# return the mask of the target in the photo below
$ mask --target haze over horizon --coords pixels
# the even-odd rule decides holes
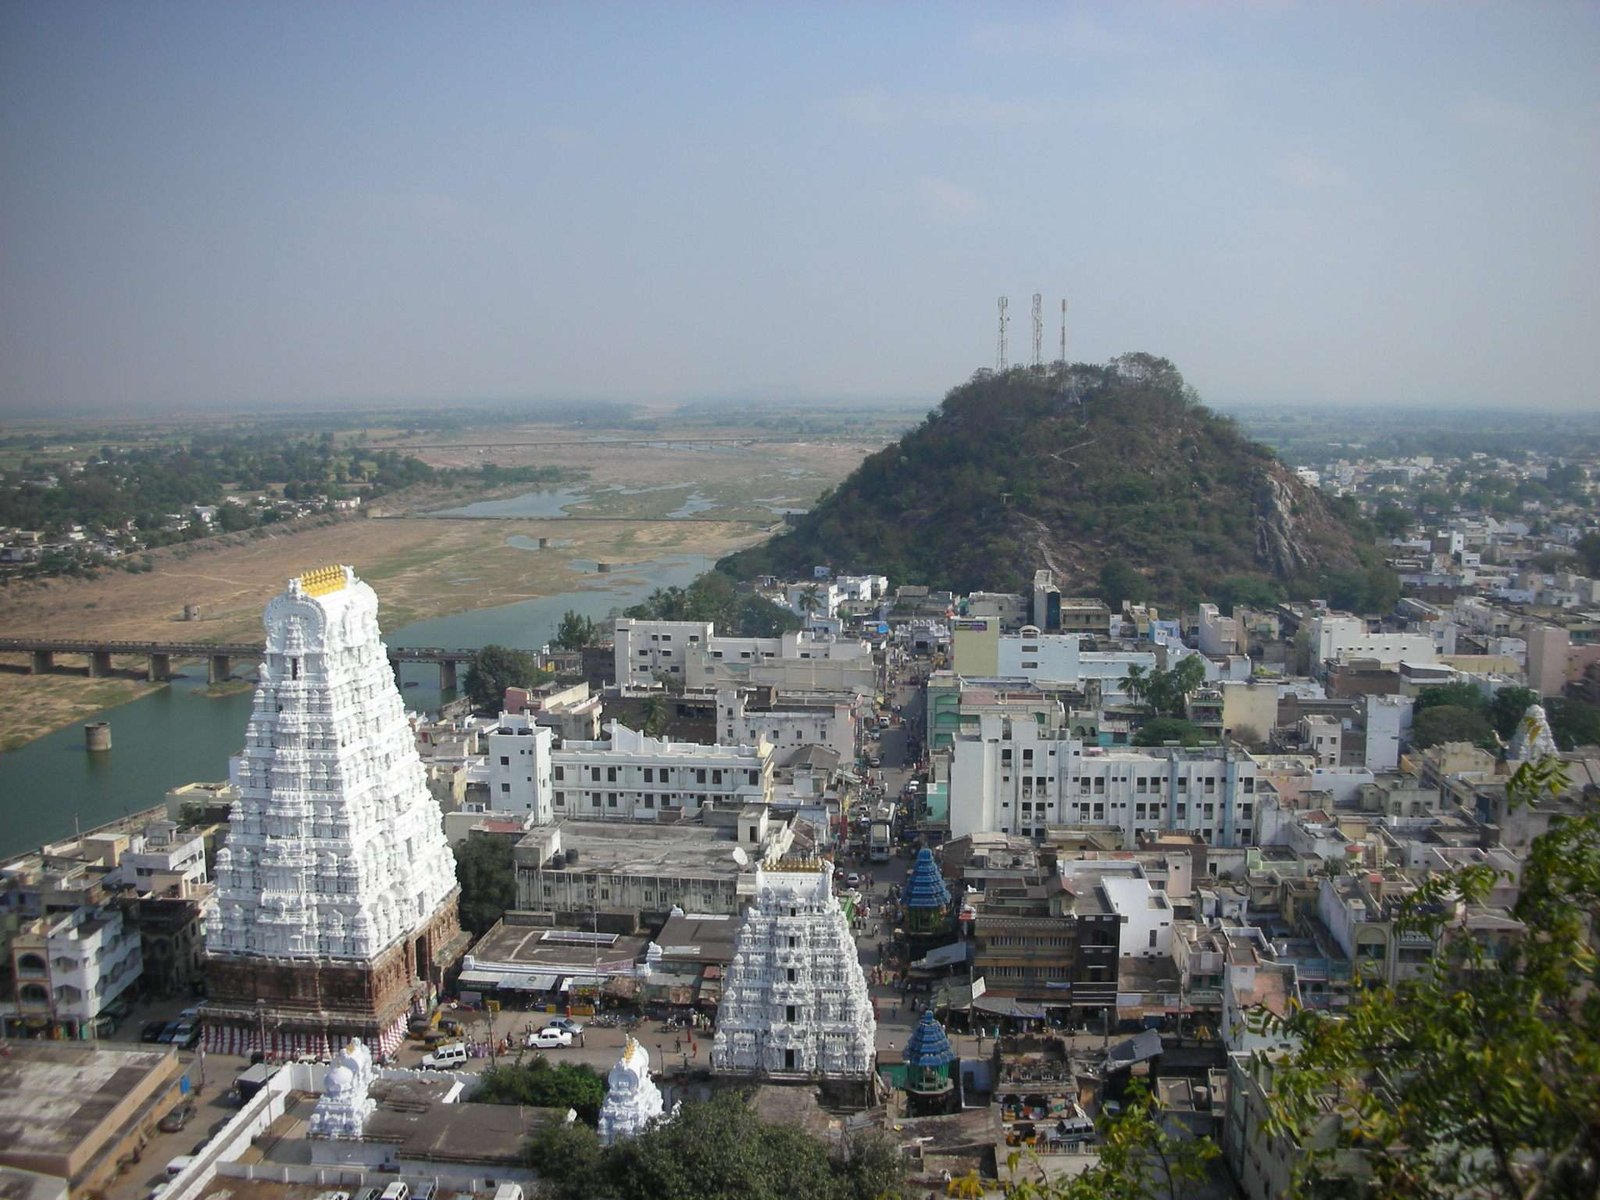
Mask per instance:
[[[1031,293],[1044,295],[1044,358],[1057,357],[1060,299],[1070,300],[1068,357],[1091,362],[1139,349],[1171,358],[1209,403],[1600,409],[1600,4],[1156,4],[840,6],[57,4],[19,0],[0,10],[0,415],[483,399],[929,398],[995,362],[995,297],[1010,297],[1010,361],[1031,357]]]

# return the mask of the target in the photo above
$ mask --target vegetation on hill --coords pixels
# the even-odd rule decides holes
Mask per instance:
[[[727,576],[712,572],[701,576],[685,587],[656,588],[644,601],[625,610],[623,615],[631,619],[714,622],[719,633],[727,636],[772,637],[801,627],[802,621],[794,612],[750,592],[737,590]]]
[[[1397,596],[1389,574],[1360,545],[1355,516],[1306,487],[1263,446],[1244,437],[1230,420],[1207,410],[1170,361],[1131,353],[1106,364],[984,372],[952,391],[921,425],[870,458],[789,531],[718,563],[730,576],[794,575],[821,563],[959,591],[986,588],[1023,590],[1039,567],[1053,567],[1063,588],[1093,591],[1104,581],[1127,598],[1191,602],[1215,593],[1220,582],[1251,598],[1340,593],[1361,608]]]

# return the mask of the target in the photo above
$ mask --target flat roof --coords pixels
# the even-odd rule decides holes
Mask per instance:
[[[568,866],[545,865],[547,872],[564,870],[579,876],[596,873],[633,876],[720,877],[742,873],[753,860],[752,847],[740,847],[733,836],[734,828],[720,829],[695,822],[670,824],[580,821],[566,820],[557,825],[562,851],[576,850],[578,858]],[[525,847],[549,841],[550,830],[534,830],[518,844]],[[736,849],[744,856],[746,862],[737,861]]]
[[[741,919],[733,916],[693,914],[675,914],[669,918],[654,940],[661,949],[664,958],[721,963],[731,962]]]
[[[176,1056],[174,1051],[101,1049],[91,1044],[13,1040],[8,1045],[8,1053],[0,1059],[0,1148],[0,1160],[8,1153],[21,1156],[64,1155],[74,1151],[152,1074],[170,1067]]]
[[[575,936],[585,932],[576,929],[543,925],[510,924],[502,920],[471,948],[470,955],[480,970],[486,963],[522,965],[547,968],[552,973],[569,973],[577,967],[588,965],[597,956],[602,963],[637,961],[644,952],[648,938],[600,934],[598,940],[582,940]]]

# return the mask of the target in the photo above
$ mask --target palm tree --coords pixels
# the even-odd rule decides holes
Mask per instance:
[[[652,693],[645,699],[642,710],[643,732],[650,736],[658,736],[665,730],[669,717],[669,710],[665,696],[660,693]]]
[[[797,606],[803,616],[813,614],[821,608],[822,604],[820,588],[815,584],[809,584],[801,590],[797,600]]]
[[[1143,667],[1138,664],[1131,664],[1122,681],[1122,686],[1131,701],[1141,704],[1148,704],[1149,679]]]

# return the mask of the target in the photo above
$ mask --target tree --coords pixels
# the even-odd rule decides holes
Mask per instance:
[[[472,1096],[473,1102],[494,1104],[573,1109],[581,1120],[591,1126],[597,1122],[606,1092],[605,1079],[594,1067],[577,1063],[553,1063],[541,1055],[531,1060],[494,1066],[483,1072],[479,1089]]]
[[[1363,1197],[1515,1197],[1521,1200],[1594,1196],[1600,1180],[1600,1006],[1593,991],[1600,925],[1600,815],[1592,811],[1557,822],[1530,846],[1513,915],[1524,926],[1520,936],[1484,942],[1466,922],[1467,905],[1483,902],[1501,874],[1489,866],[1473,866],[1431,879],[1401,905],[1400,929],[1427,936],[1440,950],[1414,980],[1360,988],[1342,1014],[1308,1008],[1259,1020],[1261,1027],[1298,1045],[1274,1065],[1267,1136],[1302,1148],[1296,1178],[1297,1195],[1319,1194],[1338,1155],[1360,1154],[1366,1172],[1344,1180],[1343,1193]],[[1566,769],[1557,759],[1521,765],[1507,784],[1507,796],[1516,804],[1537,804],[1567,789]],[[1319,1137],[1332,1115],[1334,1138]]]
[[[1122,558],[1112,558],[1105,563],[1099,574],[1100,597],[1114,612],[1119,611],[1125,600],[1137,601],[1143,599],[1148,585],[1144,577]]]
[[[1483,712],[1454,705],[1438,705],[1414,714],[1411,736],[1412,745],[1420,749],[1447,742],[1465,742],[1483,744],[1491,740],[1491,728],[1488,718]]]
[[[600,641],[600,629],[593,620],[570,609],[564,613],[552,644],[560,648],[570,650],[579,650],[585,647],[595,645]]]
[[[1575,544],[1574,548],[1584,573],[1588,578],[1600,578],[1600,532],[1590,532],[1583,535]]]
[[[1552,735],[1560,749],[1569,750],[1581,746],[1600,745],[1600,708],[1573,698],[1553,697],[1546,701],[1545,706]]]
[[[658,737],[666,730],[670,715],[666,697],[661,693],[651,693],[643,702],[641,714],[643,732],[652,737]]]
[[[1196,746],[1207,736],[1201,728],[1188,720],[1176,717],[1158,717],[1144,723],[1133,736],[1132,743],[1137,746],[1148,747],[1161,746],[1170,741],[1186,746]]]
[[[1489,717],[1496,733],[1501,739],[1509,740],[1513,737],[1528,708],[1541,702],[1537,692],[1525,687],[1504,687],[1495,692],[1489,702]]]
[[[505,911],[515,906],[516,886],[512,842],[500,836],[471,835],[454,847],[458,882],[461,888],[459,915],[462,926],[476,935],[483,935],[502,917]]]
[[[1432,707],[1451,706],[1478,712],[1487,712],[1487,706],[1482,693],[1474,684],[1462,682],[1444,684],[1425,687],[1419,690],[1413,708],[1414,713],[1420,713]]]
[[[813,583],[807,585],[802,589],[797,598],[797,606],[802,614],[808,616],[817,612],[822,606],[820,587]]]
[[[465,679],[466,695],[476,711],[499,712],[503,704],[505,690],[510,687],[531,687],[551,677],[549,672],[541,671],[534,656],[524,651],[491,644],[477,651],[469,663]]]

